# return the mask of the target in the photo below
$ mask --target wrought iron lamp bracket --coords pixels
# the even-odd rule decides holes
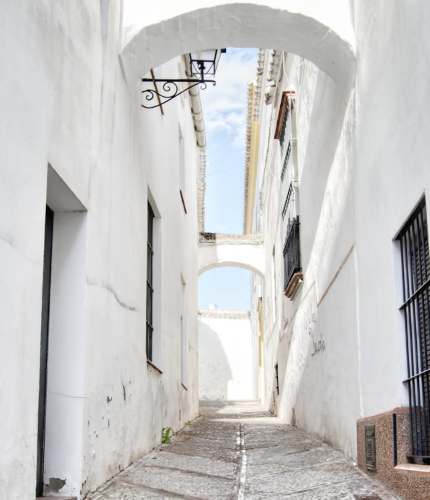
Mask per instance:
[[[209,82],[216,86],[216,80],[206,80],[202,77],[201,79],[179,79],[175,80],[165,79],[142,78],[142,82],[153,82],[155,89],[146,89],[142,91],[144,98],[144,103],[140,104],[147,109],[153,109],[162,106],[176,97],[199,85],[201,90],[206,89]],[[180,91],[179,83],[192,83],[186,88]],[[162,83],[163,93],[158,90],[157,83]],[[157,97],[158,104],[152,104],[154,97]]]

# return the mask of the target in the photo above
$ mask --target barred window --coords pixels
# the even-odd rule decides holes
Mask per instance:
[[[146,299],[146,345],[147,359],[151,361],[153,360],[153,333],[154,329],[153,324],[153,297],[154,293],[153,284],[153,265],[154,253],[153,242],[154,212],[149,202],[148,204],[148,224],[147,247],[147,266]]]
[[[411,435],[411,461],[418,463],[430,464],[430,415],[429,411],[430,389],[429,383],[430,367],[429,311],[430,307],[429,289],[430,285],[430,272],[429,249],[427,219],[425,198],[423,198],[401,230],[397,238],[400,243],[402,267],[403,289],[403,303],[400,308],[404,314],[406,337],[406,345],[408,372],[408,378],[404,381],[407,385],[409,392]]]
[[[287,123],[289,115],[289,106],[288,99],[287,101],[283,118],[281,131],[280,136],[280,144],[283,149],[284,145],[285,139],[287,135]]]
[[[289,160],[291,153],[291,141],[289,141],[287,151],[285,156],[283,165],[281,173],[281,182],[283,182],[289,161]]]
[[[284,245],[283,253],[284,261],[284,287],[285,293],[289,299],[290,298],[297,280],[302,279],[303,275],[302,273],[300,249],[299,222],[299,216],[297,216],[291,221],[290,221]]]
[[[284,220],[288,210],[291,197],[293,193],[293,186],[291,182],[290,182],[287,194],[285,198],[285,199],[282,212],[282,219]]]

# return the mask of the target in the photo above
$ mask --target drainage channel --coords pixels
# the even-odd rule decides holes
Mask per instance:
[[[245,496],[246,473],[247,465],[247,458],[244,437],[244,428],[242,423],[239,423],[239,427],[237,433],[237,444],[238,450],[240,454],[240,462],[238,474],[238,482],[236,500],[244,500]]]

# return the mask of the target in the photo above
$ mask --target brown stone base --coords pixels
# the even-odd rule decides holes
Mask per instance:
[[[410,452],[409,408],[397,408],[392,411],[357,420],[357,436],[358,466],[371,477],[378,481],[405,500],[430,500],[430,477],[424,469],[419,473],[412,467],[402,465],[407,463],[406,455]],[[365,443],[365,429],[366,425],[375,425],[376,443],[376,472],[366,470]],[[397,466],[395,470],[394,455],[393,414],[396,414],[397,426]]]

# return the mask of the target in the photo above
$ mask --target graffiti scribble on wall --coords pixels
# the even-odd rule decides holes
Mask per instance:
[[[311,356],[314,356],[315,354],[322,353],[325,349],[325,341],[324,341],[321,333],[317,334],[315,331],[316,323],[317,323],[315,311],[310,304],[309,307],[305,310],[303,314],[304,324],[305,331],[308,333],[312,340],[312,344],[313,352],[311,352]]]

